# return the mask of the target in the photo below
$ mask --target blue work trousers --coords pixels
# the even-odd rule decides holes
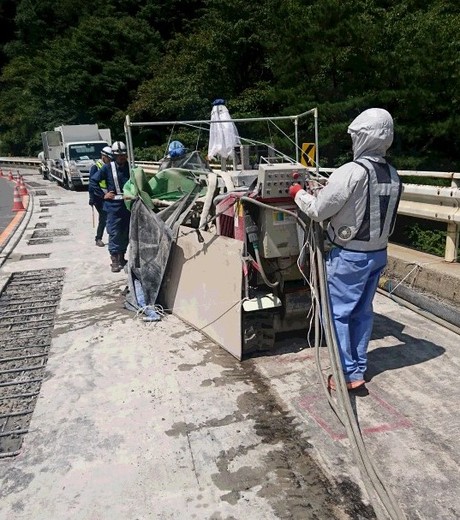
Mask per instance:
[[[339,347],[343,371],[347,382],[363,380],[367,365],[367,351],[373,327],[373,307],[372,302],[377,289],[380,275],[387,262],[387,250],[372,252],[354,252],[339,248],[333,248],[329,253],[326,264],[329,290],[333,319]]]
[[[106,225],[109,238],[108,251],[112,255],[126,252],[129,240],[130,213],[127,209],[124,204],[109,205],[105,204],[104,206],[107,212],[107,220]]]
[[[95,199],[94,206],[96,208],[98,215],[98,224],[96,232],[95,240],[102,240],[104,231],[106,226],[107,215],[105,210],[103,209],[104,201],[101,199]]]

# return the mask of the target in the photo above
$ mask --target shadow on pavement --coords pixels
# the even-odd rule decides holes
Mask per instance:
[[[430,341],[425,340],[419,337],[414,337],[404,332],[405,325],[383,315],[375,314],[372,338],[373,340],[385,338],[391,336],[397,339],[400,343],[396,345],[384,347],[378,347],[368,351],[368,368],[366,376],[368,380],[383,372],[413,365],[419,364],[440,356],[446,352],[444,348]]]

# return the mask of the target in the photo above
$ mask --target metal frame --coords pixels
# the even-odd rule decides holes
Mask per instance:
[[[131,128],[136,127],[159,126],[182,125],[190,125],[224,123],[245,123],[252,122],[290,120],[294,122],[296,160],[299,163],[299,159],[298,124],[299,120],[311,114],[313,115],[314,119],[315,149],[315,159],[317,172],[319,169],[319,149],[318,126],[318,110],[316,107],[300,114],[288,116],[262,117],[244,118],[237,118],[228,120],[214,121],[209,119],[205,120],[195,120],[148,122],[135,122],[131,121],[130,116],[126,115],[124,126],[128,156],[128,161],[131,167],[135,166],[132,136]]]

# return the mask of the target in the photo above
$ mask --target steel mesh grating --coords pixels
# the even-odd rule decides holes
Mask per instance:
[[[28,428],[44,376],[51,340],[51,335],[54,324],[56,309],[60,301],[65,271],[61,269],[46,269],[12,274],[0,296],[0,457],[16,456],[20,451],[21,445]]]

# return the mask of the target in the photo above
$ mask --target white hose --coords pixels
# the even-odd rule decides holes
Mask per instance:
[[[214,195],[217,185],[217,173],[209,173],[207,176],[207,192],[205,198],[204,205],[201,213],[199,225],[199,229],[203,229],[206,223],[209,213],[211,207],[213,202]]]
[[[226,188],[229,192],[234,190],[235,188],[234,184],[231,177],[230,173],[226,171],[220,171],[216,173],[218,174],[216,175],[220,176],[223,180]]]

